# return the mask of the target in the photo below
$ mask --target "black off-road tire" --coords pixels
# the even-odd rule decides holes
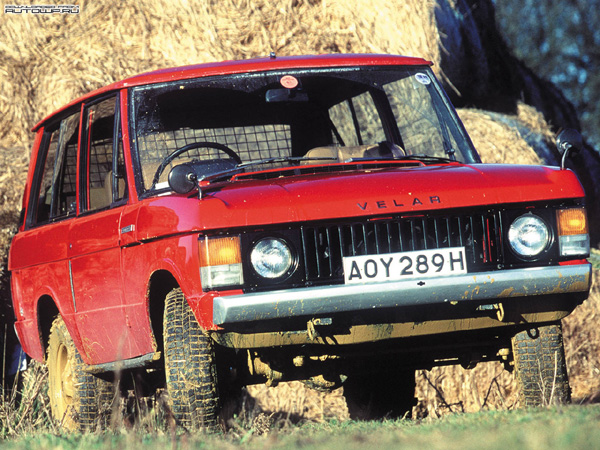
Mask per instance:
[[[85,371],[86,367],[67,329],[62,317],[58,316],[54,321],[51,328],[48,345],[46,363],[48,367],[48,392],[53,418],[60,424],[63,429],[70,431],[86,431],[106,428],[110,420],[111,405],[113,397],[112,383],[103,380]]]
[[[571,394],[568,377],[561,324],[560,322],[523,331],[515,335],[512,340],[516,379],[519,387],[519,398],[522,406],[542,406],[569,403],[571,399]]]
[[[181,290],[177,288],[168,293],[165,302],[165,307],[163,328],[164,342],[164,360],[167,390],[172,411],[177,424],[190,430],[203,429],[210,431],[218,431],[220,405],[213,345],[211,339],[203,333]]]
[[[358,420],[376,420],[386,418],[392,419],[399,418],[411,418],[413,406],[417,403],[415,397],[415,390],[416,384],[414,371],[397,371],[374,374],[349,375],[343,386],[343,392],[351,419]]]

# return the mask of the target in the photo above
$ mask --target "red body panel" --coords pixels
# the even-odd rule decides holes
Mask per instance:
[[[119,239],[119,226],[122,207],[77,218],[72,221],[69,232],[69,261],[71,265],[73,294],[77,308],[75,316],[78,329],[85,330],[83,342],[84,353],[90,361],[107,362],[114,358],[114,348],[123,359],[131,356],[128,336],[123,332],[127,329],[122,304],[122,286]],[[101,307],[97,304],[101,301]]]
[[[239,180],[213,192],[206,193],[202,200],[187,196],[155,198],[140,208],[138,239],[148,239],[169,233],[268,224],[392,213],[413,212],[484,205],[580,197],[585,196],[580,183],[572,172],[542,166],[482,165],[461,165],[431,166],[336,173],[321,175],[291,176],[267,181]],[[325,191],[336,195],[324,195]]]
[[[13,286],[19,286],[18,296],[13,296],[13,301],[18,319],[19,336],[26,338],[22,344],[26,352],[37,359],[43,359],[44,351],[39,341],[39,329],[37,309],[39,300],[45,296],[55,299],[61,299],[56,304],[76,344],[80,344],[73,319],[74,310],[71,291],[69,284],[69,272],[67,254],[67,243],[65,239],[68,235],[69,221],[63,221],[50,227],[41,227],[19,233],[12,240],[9,267],[12,272]],[[28,319],[21,323],[21,319]]]

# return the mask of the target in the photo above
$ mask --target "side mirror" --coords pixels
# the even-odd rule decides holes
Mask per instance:
[[[169,185],[176,193],[183,194],[189,193],[191,191],[197,186],[197,176],[193,167],[187,164],[180,164],[172,169],[169,173],[168,180]]]
[[[561,163],[561,169],[564,169],[567,156],[570,152],[577,153],[580,151],[583,145],[582,135],[575,129],[565,129],[559,133],[556,143],[559,152],[562,156]]]
[[[187,194],[199,186],[199,182],[210,176],[225,175],[236,169],[237,166],[236,161],[230,158],[225,159],[203,160],[195,160],[177,165],[169,172],[168,181],[170,188],[177,193],[182,194]],[[201,196],[201,192],[199,189],[199,196]]]

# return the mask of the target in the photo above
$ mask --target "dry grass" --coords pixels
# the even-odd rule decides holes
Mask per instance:
[[[337,389],[330,393],[319,392],[309,388],[300,382],[287,382],[272,388],[262,385],[248,386],[248,393],[257,400],[257,407],[261,410],[272,412],[285,412],[285,419],[295,422],[299,420],[322,421],[332,419],[347,420],[349,417],[344,398],[342,394],[342,389]]]
[[[416,55],[431,59],[440,68],[439,36],[434,21],[435,1],[410,0],[395,4],[381,0],[346,1],[340,0],[253,0],[225,0],[194,3],[183,0],[128,0],[117,3],[104,1],[73,1],[81,6],[79,15],[28,16],[3,14],[0,18],[0,35],[10,37],[0,42],[0,146],[13,146],[20,143],[28,144],[31,137],[27,132],[35,122],[83,93],[134,74],[153,69],[218,60],[246,58],[268,55],[272,50],[282,55],[341,52],[380,52]]]
[[[597,325],[600,321],[600,270],[594,270],[594,282],[591,295],[588,300],[578,307],[574,313],[563,321],[565,340],[565,347],[574,401],[584,402],[589,401],[600,402],[600,329]]]
[[[41,429],[50,429],[55,431],[51,418],[49,399],[46,394],[47,388],[47,371],[44,366],[36,362],[32,362],[28,370],[20,374],[14,381],[13,386],[8,386],[0,399],[0,438],[33,433]]]
[[[460,109],[458,113],[481,157],[483,162],[492,163],[547,164],[525,140],[517,129],[499,121],[495,118],[500,115],[496,113],[492,115],[485,111],[470,109]],[[521,121],[520,117],[510,117],[506,119]],[[527,115],[523,114],[526,118],[537,117],[533,114]],[[542,129],[547,132],[548,128]]]

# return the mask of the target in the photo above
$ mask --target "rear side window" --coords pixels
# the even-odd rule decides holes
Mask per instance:
[[[52,194],[52,183],[54,175],[54,168],[58,146],[58,141],[60,133],[60,128],[45,133],[46,150],[44,163],[41,175],[38,170],[40,188],[35,199],[36,205],[32,219],[32,223],[43,223],[48,221],[50,216],[50,210]]]
[[[51,213],[52,218],[74,215],[76,211],[76,190],[77,156],[80,114],[76,114],[65,119],[61,124],[61,134],[59,150],[55,170],[55,177],[54,184],[56,188],[56,194],[53,198]]]
[[[40,157],[35,176],[36,184],[32,190],[31,205],[28,221],[29,226],[41,224],[73,215],[76,211],[76,193],[77,155],[80,114],[76,113],[63,119],[58,126],[49,129],[45,133],[39,152]]]
[[[113,96],[86,107],[84,111],[84,126],[82,154],[81,186],[85,187],[81,194],[81,211],[93,211],[108,208],[114,203],[127,198],[123,153],[122,138],[118,121],[117,97]]]
[[[46,127],[38,153],[38,159],[29,204],[26,227],[36,226],[76,215],[78,200],[80,212],[100,210],[125,203],[128,197],[127,184],[125,175],[123,142],[118,111],[118,96],[114,95],[83,106],[83,115],[79,112],[67,116],[57,124]],[[81,154],[78,159],[79,141],[81,140]],[[80,190],[77,197],[78,185]],[[80,121],[82,129],[80,134]]]

